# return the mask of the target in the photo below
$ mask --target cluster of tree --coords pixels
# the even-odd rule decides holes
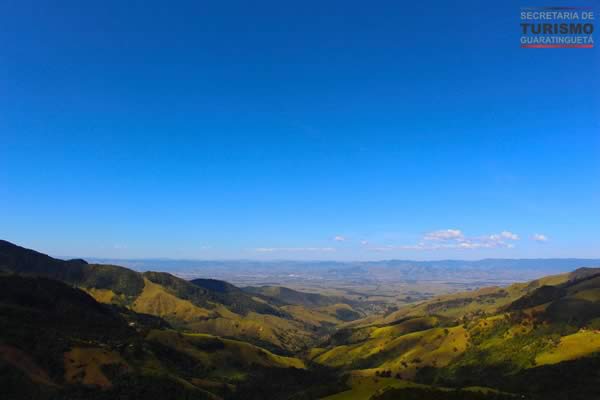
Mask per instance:
[[[431,388],[410,387],[412,388],[394,388],[386,390],[379,394],[374,395],[371,399],[374,400],[457,400],[514,400],[515,396],[494,392],[482,392],[462,390],[461,389],[453,390],[447,390]]]
[[[387,370],[379,371],[379,370],[375,373],[377,377],[388,378],[394,377],[397,379],[402,379],[402,377],[400,373],[396,373],[394,376],[393,373],[391,370]]]
[[[254,368],[244,381],[239,384],[234,392],[225,400],[262,400],[266,399],[275,400],[311,400],[329,396],[349,389],[347,383],[347,376],[340,375],[337,370],[319,366],[314,366],[309,369],[283,368]]]

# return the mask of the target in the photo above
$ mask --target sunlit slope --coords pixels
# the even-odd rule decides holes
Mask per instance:
[[[440,296],[413,306],[406,307],[382,317],[368,320],[368,324],[378,325],[390,323],[408,316],[429,315],[437,315],[455,319],[478,313],[486,313],[491,314],[501,311],[505,306],[543,286],[556,286],[600,272],[600,269],[582,268],[573,272],[545,277],[525,283],[516,283],[504,288],[500,287],[488,287],[468,292],[463,292]]]
[[[191,322],[202,318],[206,318],[211,314],[211,310],[200,307],[187,300],[178,297],[173,294],[164,287],[158,284],[152,282],[148,279],[144,277],[144,288],[141,294],[136,298],[130,308],[136,312],[156,315],[162,317],[168,320],[183,323]],[[96,297],[99,302],[103,300],[100,298]]]
[[[288,306],[282,306],[281,309],[284,310],[296,320],[308,325],[315,327],[320,327],[330,325],[334,326],[341,323],[342,321],[328,313],[318,310],[296,305],[290,305]]]
[[[527,386],[531,375],[544,382],[563,368],[578,370],[581,382],[599,383],[595,374],[585,365],[593,365],[600,356],[600,270],[585,268],[566,274],[548,277],[503,288],[492,288],[440,297],[381,318],[375,323],[345,328],[335,333],[325,345],[308,353],[313,362],[352,371],[354,375],[379,378],[389,376],[429,384],[465,387],[470,386],[485,386],[506,392],[529,393],[536,398],[544,398],[545,385]],[[395,389],[397,398],[422,398],[435,398],[435,391],[427,390],[404,391]],[[445,393],[441,398],[474,398],[481,394]],[[580,382],[575,384],[575,393],[585,393],[586,389]],[[377,395],[382,399],[392,398],[389,393]],[[489,396],[506,396],[493,393]],[[385,322],[388,317],[392,322]]]
[[[522,288],[528,288],[526,294],[507,305],[494,315],[477,314],[461,319],[461,324],[468,333],[469,340],[467,349],[449,364],[420,370],[416,376],[418,380],[429,383],[442,382],[463,386],[476,383],[501,389],[518,389],[543,399],[551,393],[557,398],[591,398],[592,388],[600,382],[591,365],[596,365],[599,360],[600,340],[600,298],[597,294],[600,287],[600,270],[585,268],[560,277],[552,277],[528,284],[518,285]],[[571,375],[576,370],[577,381],[557,387],[553,384],[558,376]]]
[[[454,389],[435,386],[408,386],[404,387],[392,387],[378,390],[369,400],[466,400],[516,400],[524,396],[503,392],[490,388],[474,386]]]
[[[246,292],[253,294],[257,299],[261,299],[271,304],[277,304],[281,310],[287,313],[294,319],[308,325],[311,329],[320,328],[324,328],[327,330],[332,327],[344,324],[346,322],[355,320],[365,315],[361,311],[354,308],[356,303],[348,299],[338,296],[331,296],[315,293],[307,293],[279,286],[262,286],[260,287],[246,287],[242,289]]]
[[[344,298],[328,296],[316,293],[307,293],[280,286],[261,286],[259,287],[246,287],[242,289],[249,293],[265,298],[271,302],[283,305],[293,305],[302,306],[310,308],[323,307],[346,301]]]
[[[387,328],[378,328],[372,332],[367,340],[356,344],[338,346],[317,356],[313,361],[330,366],[358,370],[365,370],[366,374],[373,375],[379,371],[391,371],[391,375],[397,375],[403,378],[413,378],[418,369],[428,366],[445,366],[465,351],[468,341],[468,332],[461,326],[446,328],[435,328],[404,334],[398,334]]]
[[[548,348],[536,355],[535,361],[536,365],[555,364],[565,361],[580,358],[600,351],[600,332],[593,330],[588,330],[582,329],[576,333],[564,336],[560,338],[558,343]]]
[[[96,386],[105,389],[114,387],[111,381],[102,370],[109,366],[120,370],[124,373],[129,369],[128,365],[118,352],[96,347],[74,347],[64,353],[64,367],[65,373],[64,377],[65,383]]]
[[[321,400],[510,400],[518,398],[518,396],[500,392],[491,388],[479,387],[469,387],[457,390],[443,387],[434,387],[396,378],[383,377],[377,376],[364,376],[353,374],[348,378],[349,389],[345,391],[324,398]]]
[[[385,378],[369,376],[351,375],[348,380],[350,388],[346,391],[323,398],[323,400],[368,400],[379,391],[384,389],[426,386],[424,385],[420,385],[409,381],[392,378]]]
[[[226,306],[210,299],[199,299],[179,294],[174,290],[157,283],[150,281],[145,275],[144,280],[144,287],[141,293],[130,305],[131,309],[137,312],[160,316],[170,322],[173,326],[189,331],[242,339],[272,348],[277,348],[288,351],[297,351],[301,350],[314,341],[313,333],[308,330],[308,325],[301,320],[296,321],[286,313],[284,308],[281,312],[273,307],[268,306],[269,313],[263,314],[249,310],[244,314],[236,313]],[[91,291],[99,301],[106,300],[95,292]],[[102,295],[108,297],[103,291]],[[258,308],[263,311],[263,307]]]
[[[208,333],[226,337],[238,338],[273,349],[277,348],[293,352],[300,351],[305,349],[314,342],[314,338],[313,334],[305,329],[305,325],[293,320],[281,318],[276,316],[253,313],[243,316],[235,315],[228,313],[219,312],[217,316],[207,319],[189,323],[187,326],[191,331]]]
[[[305,368],[304,362],[296,358],[276,355],[266,350],[245,342],[221,338],[206,334],[184,334],[171,330],[154,330],[148,333],[147,339],[169,347],[192,357],[197,360],[215,376],[222,376],[225,371],[239,371],[257,365],[265,367],[292,368]]]

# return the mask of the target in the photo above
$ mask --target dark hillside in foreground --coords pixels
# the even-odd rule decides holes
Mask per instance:
[[[184,399],[191,400],[233,398],[236,387],[243,384],[247,393],[261,390],[252,382],[245,382],[244,377],[250,374],[257,380],[268,381],[276,375],[287,382],[286,393],[307,392],[306,382],[312,382],[315,393],[329,394],[344,387],[333,370],[321,368],[319,374],[305,368],[302,360],[277,356],[265,350],[246,343],[205,335],[186,334],[172,330],[165,322],[155,317],[138,314],[120,307],[99,303],[86,293],[61,282],[44,278],[14,276],[0,276],[0,381],[3,397],[11,400],[22,399],[134,399],[150,397],[173,400]]]
[[[120,314],[118,308],[97,303],[92,297],[80,290],[72,288],[60,282],[43,278],[30,278],[14,276],[0,276],[0,382],[4,398],[17,399],[104,399],[113,396],[134,396],[145,391],[154,390],[167,398],[211,399],[200,389],[190,390],[164,372],[152,378],[137,366],[153,356],[148,344],[144,339],[144,331],[163,325],[154,319]]]
[[[297,350],[316,340],[312,327],[301,321],[297,321],[285,311],[265,301],[258,301],[249,294],[226,282],[214,280],[198,280],[191,282],[163,272],[138,272],[118,266],[97,264],[89,264],[82,260],[64,261],[0,240],[0,273],[55,279],[85,290],[100,302],[120,305],[140,313],[150,314],[163,318],[176,327],[195,332],[201,332],[246,340],[284,354]]]

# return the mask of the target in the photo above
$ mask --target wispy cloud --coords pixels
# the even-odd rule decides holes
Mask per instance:
[[[534,233],[531,237],[531,239],[537,242],[545,242],[549,240],[549,239],[546,235],[538,233]]]
[[[430,232],[425,234],[419,243],[407,245],[391,245],[370,247],[371,250],[380,251],[407,250],[427,250],[450,249],[471,249],[494,248],[514,248],[514,242],[520,240],[519,235],[508,231],[481,236],[469,237],[463,234],[462,230],[454,229],[446,229]]]
[[[368,245],[369,243],[369,241],[367,240],[361,240],[360,244],[364,246]]]
[[[337,250],[331,247],[260,247],[253,250],[260,253],[268,253],[285,252],[289,253],[290,252],[334,252]]]
[[[423,240],[433,241],[457,240],[464,237],[462,231],[457,229],[448,229],[444,230],[439,230],[425,234]]]
[[[337,236],[334,236],[333,240],[338,241],[345,241],[346,239],[345,237],[340,235],[335,235]]]
[[[377,251],[382,251],[405,250],[421,250],[432,249],[435,247],[422,242],[414,245],[387,245],[383,246],[371,247],[370,250]]]
[[[494,234],[490,235],[490,239],[493,240],[499,241],[504,240],[511,240],[515,241],[520,239],[518,235],[508,231],[504,231],[499,234]]]

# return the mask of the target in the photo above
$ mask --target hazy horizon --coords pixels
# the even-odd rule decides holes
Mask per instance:
[[[366,259],[362,260],[356,259],[302,259],[278,258],[263,259],[241,258],[185,258],[151,257],[117,258],[108,257],[80,256],[62,256],[49,254],[50,256],[64,260],[73,259],[96,260],[104,260],[115,261],[119,260],[126,261],[162,261],[185,262],[261,262],[269,263],[282,262],[304,263],[302,262],[313,263],[325,262],[340,263],[372,263],[396,261],[401,262],[442,262],[446,261],[451,262],[473,262],[491,260],[600,260],[600,256],[596,257],[544,257],[522,258],[501,258],[491,257],[487,258],[463,259],[454,258],[450,259],[446,258],[414,259],[389,258],[375,259]]]

